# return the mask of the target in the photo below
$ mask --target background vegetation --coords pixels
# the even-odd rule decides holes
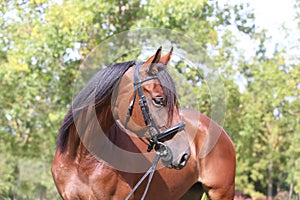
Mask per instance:
[[[254,197],[265,196],[273,196],[282,191],[287,191],[287,198],[295,198],[300,195],[300,72],[300,53],[291,55],[290,52],[299,52],[300,34],[291,46],[280,41],[271,56],[266,54],[266,45],[273,38],[267,37],[266,30],[256,28],[254,13],[247,4],[219,6],[216,1],[182,0],[166,0],[161,2],[154,0],[143,1],[135,0],[123,0],[115,1],[91,0],[86,2],[78,0],[67,1],[35,0],[3,0],[0,4],[0,122],[0,199],[59,199],[49,170],[55,149],[55,142],[60,124],[72,100],[72,84],[79,75],[79,65],[96,45],[110,36],[125,30],[147,27],[165,28],[181,32],[199,43],[210,55],[221,74],[226,92],[226,115],[224,127],[230,134],[234,141],[237,152],[237,165],[236,188],[250,194]],[[204,78],[195,72],[185,73],[177,66],[178,71],[192,84],[179,92],[190,91],[182,99],[181,106],[194,108],[210,116],[210,99],[197,84]],[[253,55],[249,56],[241,47],[241,37],[245,37],[254,44]],[[299,0],[295,0],[295,11],[300,5]],[[299,11],[294,20],[300,24]],[[281,31],[289,37],[289,32],[283,28]]]

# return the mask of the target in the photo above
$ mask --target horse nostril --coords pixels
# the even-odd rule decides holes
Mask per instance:
[[[189,155],[186,153],[181,157],[180,164],[186,164],[186,162],[189,158]]]

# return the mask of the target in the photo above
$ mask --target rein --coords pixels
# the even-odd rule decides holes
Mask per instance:
[[[161,142],[162,146],[161,145],[159,149],[156,150],[156,155],[151,167],[149,169],[143,176],[139,181],[134,187],[133,189],[128,195],[125,199],[125,200],[129,200],[130,196],[131,197],[141,184],[146,178],[149,175],[148,181],[142,197],[141,196],[141,200],[145,200],[143,199],[145,198],[150,185],[152,179],[157,166],[158,162],[161,157],[167,157],[171,154],[168,153],[170,153],[167,146],[162,143]]]

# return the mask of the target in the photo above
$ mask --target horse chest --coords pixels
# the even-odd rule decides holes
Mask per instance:
[[[192,166],[187,166],[187,167],[181,170],[177,170],[164,168],[157,171],[155,173],[148,192],[146,196],[146,199],[154,199],[158,200],[163,199],[161,200],[168,199],[179,199],[195,182],[197,178],[196,173],[194,173],[191,169]],[[143,194],[146,185],[146,181],[144,181],[144,182],[141,186],[136,192],[134,196],[134,199],[140,199]]]

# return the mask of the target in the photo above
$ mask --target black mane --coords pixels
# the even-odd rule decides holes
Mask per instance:
[[[70,127],[74,122],[74,111],[83,109],[91,104],[96,105],[100,105],[109,97],[110,97],[116,84],[119,82],[125,72],[132,66],[137,63],[134,61],[128,61],[130,62],[118,63],[113,65],[109,67],[103,69],[96,73],[88,83],[79,93],[74,100],[72,107],[68,111],[63,121],[59,131],[59,135],[57,141],[57,147],[63,152],[66,145]]]

